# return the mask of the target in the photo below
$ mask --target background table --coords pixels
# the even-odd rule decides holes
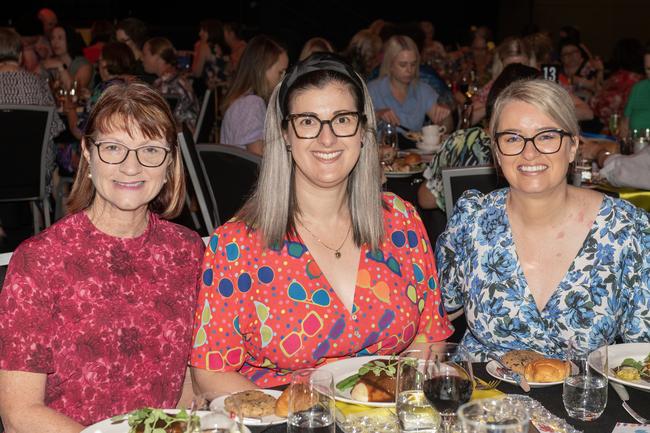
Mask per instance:
[[[527,395],[538,401],[549,411],[585,433],[610,433],[613,429],[617,422],[635,423],[636,421],[623,409],[621,400],[610,385],[608,392],[608,402],[604,413],[597,420],[590,422],[584,422],[569,418],[564,408],[562,398],[562,385],[556,385],[542,388],[533,388]],[[650,418],[650,392],[645,392],[626,386],[630,395],[629,403],[642,417]],[[265,428],[261,427],[250,428],[253,433],[286,433],[286,423]],[[517,386],[502,381],[497,389],[507,394],[527,394]],[[486,372],[485,363],[473,363],[474,375],[486,380],[494,379]],[[337,433],[343,433],[337,426]]]

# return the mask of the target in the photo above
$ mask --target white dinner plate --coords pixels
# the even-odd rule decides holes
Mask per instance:
[[[89,426],[82,430],[81,433],[129,433],[129,426],[128,421],[126,418],[122,421],[115,423],[111,421],[111,418],[109,418]],[[164,409],[164,411],[170,414],[174,414],[179,412],[179,409]],[[209,413],[208,411],[199,411],[198,414],[201,417]]]
[[[617,377],[612,369],[619,366],[625,358],[631,358],[642,362],[650,352],[650,343],[628,343],[624,344],[619,344],[608,346],[608,365],[609,369],[608,376],[609,380],[628,386],[642,390],[650,391],[650,382],[643,380],[630,381],[621,379]],[[595,352],[590,354],[588,360],[591,367],[602,373],[602,369],[594,363]]]
[[[286,422],[286,418],[273,415],[268,415],[263,417],[257,418],[244,418],[244,424],[250,426],[268,426],[277,424],[281,424]],[[224,403],[227,396],[223,396],[215,399],[210,403],[210,408],[214,410],[217,409],[221,409],[225,411]],[[260,389],[260,391],[272,396],[277,399],[282,393],[282,391],[265,389]]]
[[[486,371],[493,377],[508,383],[516,385],[518,383],[506,375],[506,374],[496,361],[490,360],[486,366]],[[562,384],[564,381],[546,382],[532,382],[528,382],[531,388],[539,388]]]
[[[364,364],[373,360],[380,359],[390,359],[389,355],[383,356],[369,356],[350,358],[337,361],[319,367],[318,370],[328,371],[332,373],[335,387],[335,399],[347,403],[357,404],[374,407],[394,407],[395,402],[366,402],[353,399],[350,394],[351,388],[341,392],[336,388],[336,384],[349,377],[357,373],[360,367]]]
[[[426,163],[422,163],[422,167],[415,170],[405,172],[399,171],[385,171],[385,176],[389,178],[399,178],[410,177],[410,176],[422,173],[425,169],[426,167]]]

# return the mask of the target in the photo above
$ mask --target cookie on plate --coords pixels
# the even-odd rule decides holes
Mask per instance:
[[[544,356],[536,352],[528,350],[512,350],[503,355],[501,359],[504,365],[514,371],[520,374],[524,374],[525,368],[527,364],[536,360],[544,358]]]
[[[236,413],[240,412],[245,417],[261,417],[274,414],[276,398],[261,391],[257,390],[247,390],[229,396],[225,399],[224,404],[226,411]]]

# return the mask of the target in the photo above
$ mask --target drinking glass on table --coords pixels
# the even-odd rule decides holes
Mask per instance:
[[[523,406],[515,404],[508,400],[498,399],[479,399],[464,404],[458,410],[457,414],[464,433],[527,433],[529,425],[530,419],[528,412]]]
[[[287,433],[335,433],[335,414],[334,383],[332,373],[316,369],[302,369],[293,373],[289,392],[287,426]]]
[[[441,413],[443,432],[450,432],[456,421],[456,412],[459,406],[469,401],[473,390],[473,378],[472,367],[469,355],[465,348],[456,343],[439,342],[430,345],[425,371],[424,393],[428,400]]]
[[[426,376],[426,364],[428,349],[414,349],[403,352],[398,359],[396,377],[396,411],[398,419],[400,433],[433,433],[438,431],[441,422],[439,413],[428,400],[424,394],[424,384]]]
[[[397,154],[398,146],[397,125],[389,123],[385,123],[381,131],[381,136],[379,152],[380,152],[380,160],[382,164],[388,165],[392,164]]]
[[[194,396],[190,409],[190,416],[191,424],[185,431],[189,433],[251,433],[243,424],[243,414],[238,406],[229,405],[229,411],[225,407],[225,399],[227,396],[222,393],[212,392],[206,392]]]
[[[568,340],[567,359],[571,369],[569,375],[565,378],[563,386],[563,398],[564,406],[570,417],[585,421],[596,420],[603,412],[606,406],[608,389],[608,348],[607,341],[601,337],[575,335]]]

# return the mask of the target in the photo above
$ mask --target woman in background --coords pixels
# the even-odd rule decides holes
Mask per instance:
[[[281,81],[288,65],[288,58],[286,50],[276,41],[265,35],[258,35],[249,41],[244,51],[235,77],[223,104],[224,116],[222,123],[220,135],[220,143],[237,146],[259,155],[263,152],[264,141],[263,132],[268,100],[275,86]]]

